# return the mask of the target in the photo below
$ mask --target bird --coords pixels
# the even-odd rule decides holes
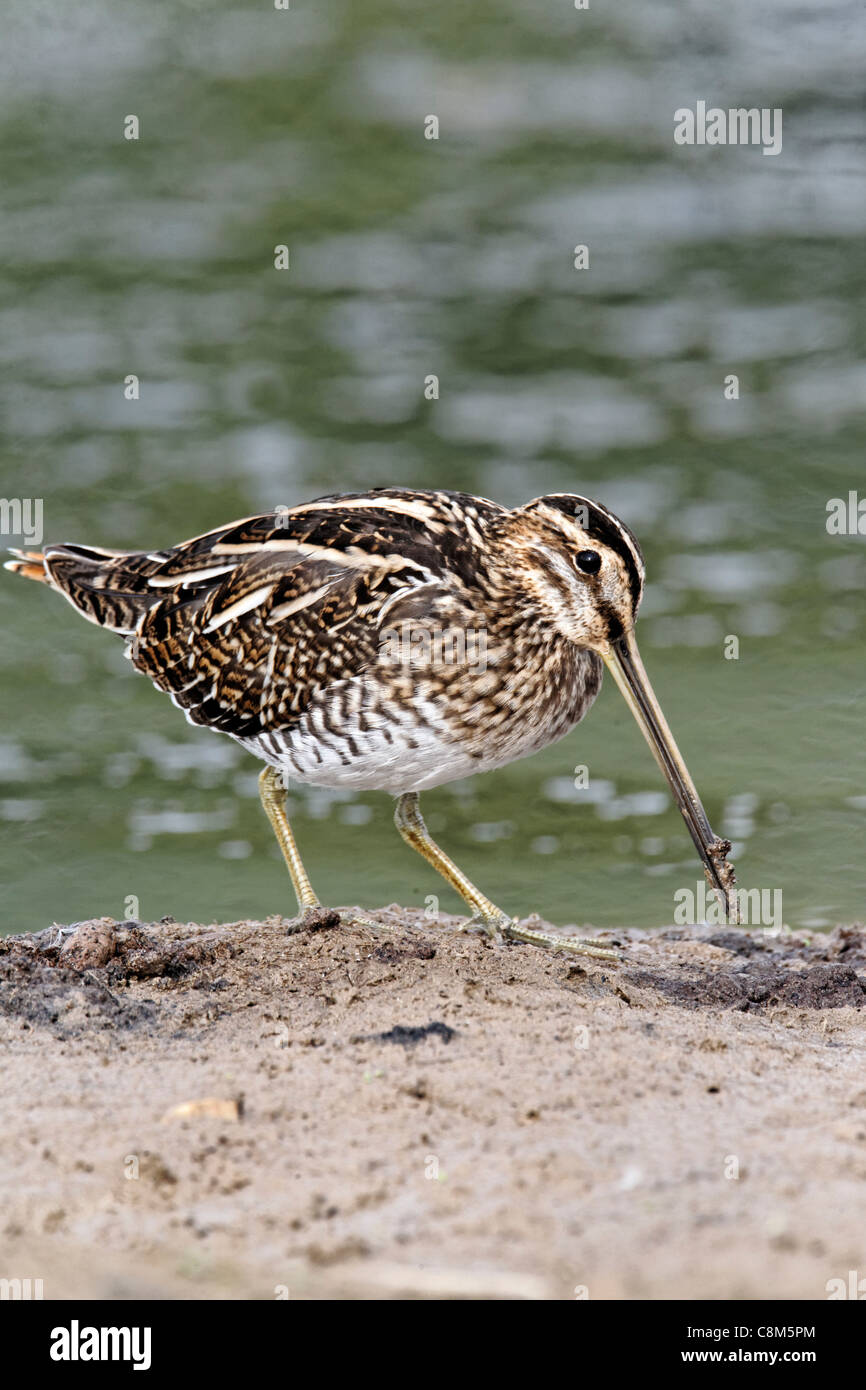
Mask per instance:
[[[633,630],[645,583],[644,555],[632,531],[604,505],[579,495],[549,494],[511,508],[479,496],[454,491],[381,487],[332,495],[238,520],[161,550],[129,552],[75,544],[49,544],[40,552],[14,550],[5,567],[61,593],[85,619],[122,637],[127,657],[196,724],[229,735],[263,763],[258,790],[294,887],[301,923],[323,911],[302,861],[285,809],[290,784],[387,792],[396,798],[395,823],[400,834],[461,896],[472,914],[459,930],[476,925],[492,936],[614,960],[620,956],[594,940],[544,932],[499,909],[433,840],[421,815],[419,797],[424,790],[527,757],[569,733],[591,709],[608,668],[644,735],[684,818],[707,879],[730,920],[738,920],[730,842],[715,835],[643,667]]]

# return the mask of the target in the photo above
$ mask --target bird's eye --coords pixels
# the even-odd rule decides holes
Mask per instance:
[[[597,574],[601,566],[601,555],[596,551],[588,549],[578,552],[575,557],[575,564],[578,569],[584,573],[589,574]]]

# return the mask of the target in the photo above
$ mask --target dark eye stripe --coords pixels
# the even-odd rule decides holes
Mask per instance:
[[[566,581],[559,572],[555,564],[549,560],[541,553],[536,556],[536,564],[551,587],[555,589],[565,604],[571,601],[571,591]]]
[[[642,581],[635,554],[642,560],[642,553],[638,542],[628,527],[597,504],[578,496],[558,496],[554,495],[541,499],[549,506],[578,521],[592,538],[614,551],[624,561],[633,604],[637,606],[642,590]]]
[[[635,561],[634,552],[640,554],[640,550],[632,534],[623,524],[592,506],[590,510],[588,532],[593,538],[604,542],[622,559],[625,565],[633,604],[637,605],[640,598],[642,586],[641,576]],[[634,551],[627,538],[633,542]]]
[[[609,642],[615,642],[623,635],[624,629],[622,622],[612,607],[608,605],[603,605],[598,608],[598,612],[604,623],[607,637]]]

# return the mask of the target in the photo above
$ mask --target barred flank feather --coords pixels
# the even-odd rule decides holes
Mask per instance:
[[[131,662],[172,698],[191,720],[249,742],[267,757],[303,738],[311,764],[323,761],[323,748],[337,763],[349,765],[365,733],[406,723],[406,746],[415,753],[409,726],[431,726],[478,763],[508,760],[509,749],[538,747],[567,731],[585,712],[600,686],[600,660],[575,646],[551,620],[551,605],[567,610],[574,579],[567,554],[601,534],[623,567],[623,588],[638,598],[643,576],[639,549],[625,528],[597,505],[572,497],[543,498],[514,510],[468,494],[377,488],[370,492],[324,497],[297,507],[237,521],[162,551],[131,553],[72,544],[46,546],[42,555],[21,552],[8,566],[57,590],[88,620],[125,636]],[[434,661],[425,667],[382,660],[383,634],[409,626],[428,632],[484,632],[486,669],[470,672],[468,663]]]

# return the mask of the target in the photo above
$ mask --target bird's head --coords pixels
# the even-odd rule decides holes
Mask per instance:
[[[627,526],[604,507],[583,497],[556,493],[532,501],[511,513],[511,555],[515,577],[541,620],[561,637],[602,657],[620,689],[671,788],[702,861],[707,879],[723,901],[730,921],[737,921],[738,912],[733,867],[725,860],[731,844],[714,835],[687,768],[651,686],[635,641],[634,625],[643,590],[646,569],[639,544]]]
[[[523,588],[528,591],[544,621],[569,641],[606,657],[611,645],[633,628],[643,591],[645,567],[640,545],[628,527],[604,507],[585,498],[568,494],[555,494],[536,499],[512,513],[515,526],[514,562]]]

